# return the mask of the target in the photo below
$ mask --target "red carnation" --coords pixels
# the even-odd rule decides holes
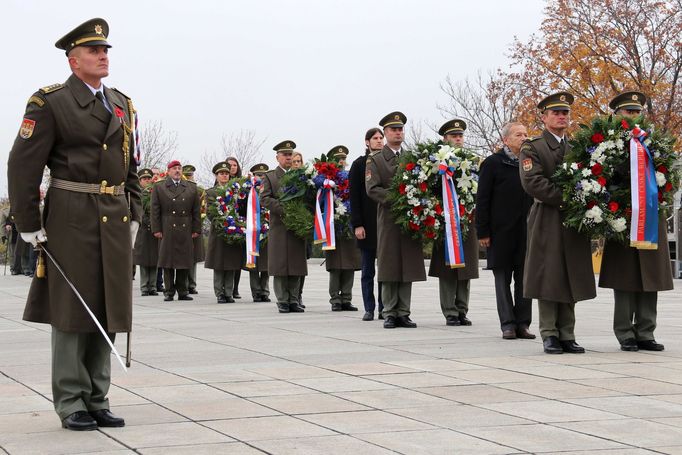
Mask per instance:
[[[606,185],[607,181],[603,176],[599,176],[597,179],[598,183],[603,187]]]
[[[415,163],[411,162],[410,162],[405,165],[406,170],[411,171],[415,168]]]
[[[434,226],[435,224],[435,217],[428,215],[424,220],[424,225],[427,226]]]
[[[613,201],[610,201],[608,205],[609,210],[614,213],[618,211],[619,207],[619,205],[617,202]]]
[[[624,118],[621,122],[621,124],[622,128],[626,130],[630,129],[630,127],[626,120]]]
[[[658,166],[657,171],[663,173],[663,174],[667,174],[668,173],[668,169],[663,165],[659,165],[661,166]]]
[[[420,228],[421,227],[417,224],[413,222],[409,222],[409,228],[414,231],[418,231]]]
[[[466,209],[464,205],[462,204],[460,204],[459,207],[459,212],[460,216],[462,216],[466,213]]]
[[[415,215],[419,215],[422,211],[422,206],[416,206],[412,208],[412,213]]]
[[[591,136],[591,141],[596,144],[598,144],[604,141],[604,137],[603,135],[599,133],[596,133]]]
[[[597,176],[601,174],[603,170],[603,166],[601,164],[597,163],[596,164],[592,166],[591,171],[593,175]]]
[[[434,231],[430,230],[427,230],[425,234],[427,238],[432,239],[434,239],[436,235]]]
[[[577,162],[577,165],[578,169],[582,169],[584,166],[585,165],[581,162]]]
[[[670,192],[673,188],[673,186],[671,182],[667,182],[664,187],[664,191],[666,192]]]
[[[406,184],[402,183],[401,182],[398,189],[399,193],[403,195],[406,194]]]
[[[443,213],[443,209],[441,205],[440,204],[436,204],[434,208],[435,212],[437,215],[441,215]]]
[[[589,209],[593,208],[596,204],[596,202],[594,201],[589,201],[587,204],[587,209]]]
[[[659,203],[662,203],[664,199],[663,194],[660,190],[658,193],[658,199]]]
[[[422,182],[419,184],[419,188],[421,192],[425,193],[427,191],[428,187],[427,183],[426,182]]]

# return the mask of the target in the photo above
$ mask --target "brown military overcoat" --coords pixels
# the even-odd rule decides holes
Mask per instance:
[[[535,199],[528,216],[527,248],[524,272],[524,297],[567,303],[590,299],[596,296],[595,280],[592,268],[590,239],[574,229],[563,226],[561,213],[559,208],[562,203],[562,192],[553,182],[551,177],[563,161],[565,150],[550,132],[544,131],[542,136],[526,141],[521,148],[519,169],[522,186],[527,193]]]
[[[204,261],[206,257],[206,249],[204,246],[204,242],[203,229],[200,229],[200,235],[193,240],[194,252],[194,262],[197,263]],[[202,224],[203,226],[204,215],[206,212],[206,190],[201,186],[197,184],[197,190],[199,195],[200,201],[200,213]]]
[[[210,269],[222,271],[233,271],[240,270],[244,261],[245,247],[244,243],[238,244],[228,244],[220,234],[220,229],[211,224],[208,240],[208,251],[205,260],[204,267]],[[220,186],[206,190],[206,201],[209,206],[215,203]],[[209,218],[212,222],[212,217],[209,213]],[[222,194],[225,193],[223,188]]]
[[[158,239],[154,237],[151,228],[151,220],[150,216],[151,204],[143,213],[141,223],[138,230],[136,240],[134,246],[134,264],[143,267],[157,267],[158,261],[158,253],[159,243]],[[142,191],[150,191],[148,189]]]
[[[200,208],[200,200],[196,184],[181,179],[177,187],[169,176],[165,179],[155,184],[152,191],[152,200],[151,219],[152,233],[161,232],[163,236],[159,243],[159,254],[158,267],[176,269],[190,269],[194,263],[194,251],[192,233],[199,233],[201,229]]]
[[[377,281],[382,282],[403,282],[426,281],[426,276],[421,242],[413,239],[407,234],[403,232],[392,216],[388,199],[388,194],[392,179],[396,172],[398,159],[395,154],[387,145],[382,150],[369,155],[367,160],[365,180],[367,193],[370,198],[377,202],[377,248],[378,268]]]
[[[130,220],[141,220],[140,191],[134,155],[134,141],[131,130],[131,116],[132,104],[126,96],[114,89],[104,88],[104,94],[114,112],[110,113],[81,80],[73,74],[65,83],[39,90],[29,99],[20,133],[16,139],[9,157],[8,166],[9,195],[18,232],[32,232],[41,229],[39,188],[45,166],[49,167],[51,177],[74,182],[109,186],[124,184],[126,195],[80,193],[54,188],[48,188],[42,220],[48,239],[47,246],[103,327],[110,332],[130,332],[132,319],[132,241],[130,233]],[[96,327],[67,283],[47,258],[47,278],[33,278],[24,314],[24,320],[50,324],[60,330],[68,332],[95,332]]]
[[[465,266],[461,268],[451,268],[445,265],[443,238],[434,242],[432,250],[432,254],[428,274],[430,276],[448,280],[467,280],[479,278],[479,259],[478,261],[479,249],[478,240],[475,228],[472,223],[470,227],[467,238],[464,241],[464,252]]]
[[[274,250],[268,256],[268,271],[270,276],[302,276],[307,275],[307,265],[305,240],[298,237],[292,232],[287,230],[282,220],[283,209],[277,197],[281,179],[285,172],[280,166],[264,174],[262,182],[261,199],[261,204],[270,211],[270,228],[268,236],[269,249]]]
[[[635,248],[623,245],[617,242],[606,242],[602,259],[599,281],[600,287],[632,292],[652,292],[669,290],[673,289],[672,271],[666,229],[666,220],[662,215],[659,219],[659,234],[658,250],[639,250]]]
[[[336,250],[324,250],[326,271],[337,270],[361,270],[361,258],[360,251],[355,240],[351,239],[336,238]]]

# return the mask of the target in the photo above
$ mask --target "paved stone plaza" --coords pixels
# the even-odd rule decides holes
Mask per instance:
[[[52,408],[50,385],[50,327],[20,321],[30,280],[24,277],[0,277],[0,453],[23,454],[89,453],[196,454],[505,454],[528,453],[613,454],[682,453],[682,281],[675,279],[675,290],[660,294],[657,339],[667,346],[663,353],[622,353],[611,331],[612,292],[600,289],[597,299],[577,305],[577,339],[588,351],[583,355],[544,355],[540,340],[502,340],[495,307],[492,272],[483,270],[481,279],[472,282],[471,327],[446,327],[438,305],[436,280],[414,285],[412,318],[420,328],[384,330],[380,321],[361,322],[362,313],[332,313],[327,302],[327,272],[311,259],[304,295],[305,314],[277,314],[274,303],[251,303],[246,273],[240,287],[243,298],[234,304],[217,305],[211,291],[211,271],[199,268],[199,294],[193,302],[162,303],[162,297],[141,297],[135,288],[133,363],[128,375],[112,360],[111,410],[126,419],[127,427],[80,433],[63,430]],[[353,302],[362,307],[358,272]],[[124,352],[125,336],[118,337],[117,347]],[[536,321],[531,330],[538,333]]]

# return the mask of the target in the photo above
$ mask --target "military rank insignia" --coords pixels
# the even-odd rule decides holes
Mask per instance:
[[[522,163],[522,167],[525,172],[531,171],[533,167],[532,160],[529,158],[525,158]]]
[[[32,136],[35,126],[36,122],[30,119],[24,118],[20,127],[19,136],[23,139],[28,139]]]
[[[372,177],[372,175],[371,170],[367,169],[365,173],[365,179],[366,181],[370,181]]]

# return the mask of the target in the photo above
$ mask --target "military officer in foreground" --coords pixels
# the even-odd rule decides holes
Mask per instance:
[[[650,250],[638,249],[613,241],[607,241],[604,250],[599,279],[599,287],[612,288],[614,292],[614,308],[613,329],[623,351],[649,350],[654,351],[664,351],[664,345],[656,342],[654,333],[657,323],[657,291],[672,290],[673,286],[669,247],[667,241],[666,222],[665,217],[660,216],[658,226],[658,244],[656,249]],[[646,96],[639,92],[624,92],[611,99],[610,106],[616,116],[639,117],[646,102]],[[627,182],[631,179],[629,173],[621,177]]]
[[[251,293],[254,302],[271,302],[270,298],[268,264],[268,239],[267,235],[260,239],[259,255],[256,259],[254,268],[248,269]],[[266,163],[259,163],[250,168],[250,172],[253,176],[261,184],[259,191],[262,189],[262,182],[264,174],[270,169]],[[269,217],[269,213],[265,216]]]
[[[151,225],[153,234],[159,241],[159,251],[158,266],[164,270],[165,296],[165,301],[172,301],[177,290],[179,300],[193,300],[187,287],[189,270],[194,263],[193,241],[200,235],[201,226],[200,215],[200,200],[196,185],[182,178],[182,166],[178,160],[173,160],[168,165],[167,177],[154,185],[152,193]]]
[[[412,282],[426,280],[423,257],[422,244],[403,232],[392,216],[388,196],[389,189],[398,166],[398,157],[401,152],[404,135],[403,129],[407,119],[402,112],[392,112],[381,119],[380,124],[384,131],[386,143],[382,150],[370,154],[367,160],[365,180],[368,196],[377,203],[377,234],[378,280],[382,287],[384,327],[388,329],[399,327],[413,328],[417,326],[410,318],[410,313]]]
[[[270,221],[269,242],[274,248],[268,256],[268,273],[274,277],[273,281],[275,294],[277,299],[277,305],[279,313],[304,312],[299,300],[301,281],[301,277],[307,275],[306,247],[305,240],[298,237],[292,232],[287,229],[283,222],[283,209],[277,196],[280,186],[280,180],[291,167],[292,159],[292,154],[296,145],[292,140],[285,140],[274,147],[278,164],[276,168],[265,173],[261,195],[261,201],[264,207],[270,210]]]
[[[524,272],[524,297],[538,299],[539,323],[545,353],[551,354],[572,353],[584,353],[584,348],[576,343],[574,334],[575,318],[574,308],[577,301],[591,299],[596,296],[595,282],[591,262],[591,250],[590,239],[576,230],[563,226],[561,213],[562,191],[552,182],[552,176],[563,161],[564,156],[568,148],[566,133],[570,119],[570,107],[574,99],[570,93],[560,92],[544,98],[538,105],[544,127],[542,135],[524,142],[520,151],[520,174],[522,187],[535,201],[530,210],[527,223],[528,240]]]
[[[151,221],[150,217],[151,207],[151,190],[153,186],[152,180],[153,174],[151,170],[146,168],[140,170],[138,174],[144,197],[143,208],[142,222],[136,238],[134,252],[134,263],[140,267],[140,288],[142,296],[154,296],[158,295],[156,288],[158,253],[159,240],[153,234],[151,230]]]
[[[199,236],[193,239],[194,261],[193,265],[188,272],[188,284],[187,286],[189,294],[198,294],[197,288],[196,275],[197,263],[204,261],[206,256],[204,244],[203,230],[200,230]],[[194,175],[196,171],[195,166],[189,164],[183,166],[182,169],[183,178],[188,181],[196,184],[201,204],[201,218],[203,221],[206,211],[206,202],[205,189],[196,183]]]
[[[442,241],[433,242],[432,257],[429,269],[429,276],[438,277],[440,305],[443,314],[446,319],[446,326],[469,326],[473,324],[467,317],[469,308],[470,292],[470,280],[479,278],[478,258],[479,254],[478,239],[473,225],[464,241],[464,252],[465,266],[461,268],[451,268],[445,265],[445,253]],[[443,124],[438,131],[444,142],[456,148],[463,148],[466,124],[463,120],[453,119]]]
[[[56,84],[40,89],[29,98],[20,130],[9,157],[8,167],[9,195],[18,231],[27,243],[45,245],[77,289],[113,342],[116,332],[130,332],[132,319],[132,243],[141,217],[140,196],[132,134],[135,113],[131,100],[121,92],[103,85],[102,79],[108,76],[109,26],[105,20],[96,17],[81,24],[56,42],[56,47],[65,51],[72,74],[64,84]],[[52,389],[54,406],[64,428],[72,430],[93,430],[98,427],[122,427],[126,422],[111,413],[107,397],[111,377],[110,347],[64,278],[51,261],[47,260],[47,277],[33,279],[23,318],[28,321],[52,324]],[[51,180],[45,203],[44,216],[41,221],[39,188],[45,166],[50,168]]]

